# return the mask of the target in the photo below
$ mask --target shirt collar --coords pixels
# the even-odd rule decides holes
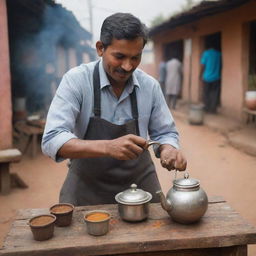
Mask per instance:
[[[110,82],[109,81],[106,73],[103,67],[103,62],[101,58],[99,65],[99,70],[100,82],[100,86],[102,90],[105,87],[110,86]],[[128,80],[129,93],[130,91],[131,93],[134,87],[135,86],[140,87],[138,80],[135,74],[135,72],[133,72],[132,76],[133,77]]]

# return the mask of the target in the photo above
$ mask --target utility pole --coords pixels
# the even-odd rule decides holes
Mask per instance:
[[[87,0],[89,12],[89,19],[90,33],[92,34],[91,43],[92,45],[93,43],[93,39],[94,35],[93,30],[93,13],[92,4],[92,0]]]

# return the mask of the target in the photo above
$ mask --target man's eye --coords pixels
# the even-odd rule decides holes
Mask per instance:
[[[131,58],[134,60],[139,60],[141,56],[135,56]]]
[[[118,59],[123,59],[124,56],[120,55],[116,55],[115,58]]]

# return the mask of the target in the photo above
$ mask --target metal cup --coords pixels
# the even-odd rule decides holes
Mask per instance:
[[[85,214],[84,219],[87,224],[87,230],[88,234],[92,235],[97,236],[105,235],[109,230],[109,222],[111,217],[109,212],[102,210],[93,210],[95,211],[90,211]],[[105,217],[103,218],[97,218],[93,219],[94,216],[99,216],[101,215]]]

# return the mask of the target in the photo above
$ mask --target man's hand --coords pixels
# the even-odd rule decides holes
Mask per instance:
[[[130,134],[111,140],[107,142],[106,147],[106,154],[109,156],[119,160],[131,160],[136,158],[145,150],[147,146],[147,142],[144,138],[131,134]]]
[[[160,157],[161,165],[165,168],[166,168],[170,171],[176,169],[180,171],[185,171],[187,164],[187,162],[184,156],[182,155],[181,151],[176,149],[170,145],[165,144],[160,146]]]

